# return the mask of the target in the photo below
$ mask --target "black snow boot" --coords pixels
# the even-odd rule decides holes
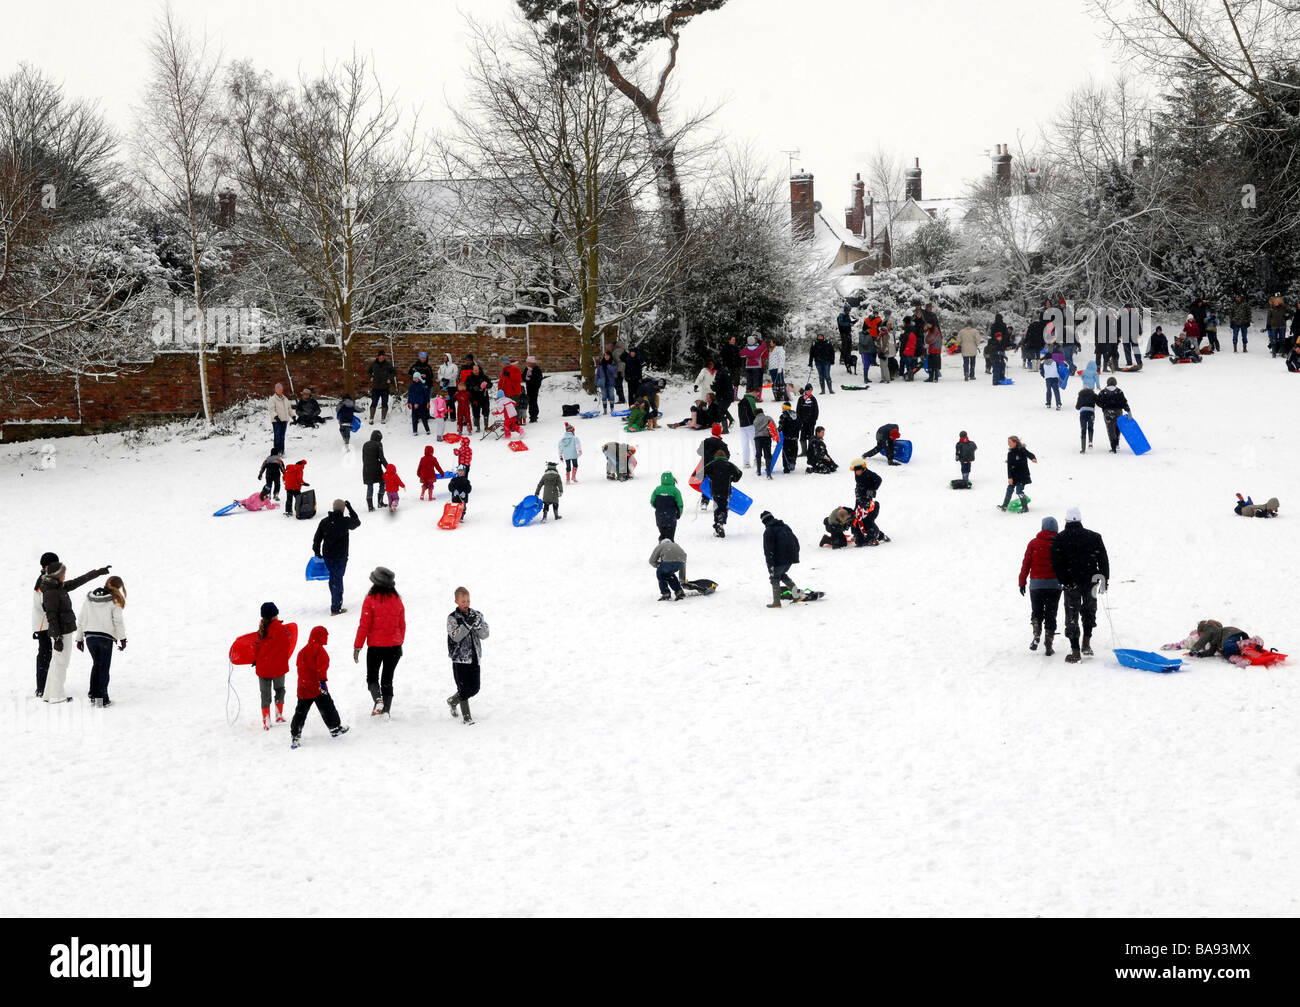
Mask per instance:
[[[1091,647],[1090,635],[1086,633],[1083,637],[1081,650],[1083,655],[1089,656],[1093,656],[1093,651]]]
[[[1078,663],[1082,660],[1077,637],[1068,637],[1071,648],[1071,653],[1064,658],[1066,663]]]
[[[773,584],[772,587],[773,601],[766,607],[778,609],[782,607],[781,588],[779,584]]]
[[[462,697],[460,700],[460,704],[462,716],[462,720],[465,725],[472,725],[474,722],[472,718],[468,700]]]
[[[1036,619],[1032,619],[1031,622],[1033,630],[1033,636],[1029,649],[1033,651],[1037,650],[1040,641],[1041,633],[1041,620]]]
[[[446,701],[450,709],[450,713],[453,718],[457,718],[459,715],[457,707],[461,701],[460,693],[456,693],[446,699]]]
[[[1053,644],[1055,634],[1053,632],[1049,632],[1046,636],[1044,644],[1045,648],[1045,656],[1053,656],[1054,653]]]

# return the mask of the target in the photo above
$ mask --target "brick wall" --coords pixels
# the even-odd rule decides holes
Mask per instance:
[[[103,431],[202,415],[196,353],[165,353],[146,363],[125,366],[116,376],[79,379],[38,374],[16,374],[11,379],[22,391],[21,400],[3,407],[3,441]],[[498,353],[523,359],[532,353],[545,373],[580,370],[580,342],[578,330],[567,324],[533,324],[525,326],[485,327],[466,333],[357,333],[352,340],[352,360],[358,394],[367,388],[365,369],[381,346],[391,354],[405,385],[405,372],[420,350],[426,350],[435,369],[446,352],[459,362],[471,351],[491,375],[498,373]],[[343,389],[340,354],[336,347],[324,346],[285,357],[274,347],[249,352],[227,346],[208,353],[208,378],[212,408],[218,412],[249,398],[269,397],[277,380],[288,386],[286,368],[296,389],[311,387],[318,398],[335,398]]]

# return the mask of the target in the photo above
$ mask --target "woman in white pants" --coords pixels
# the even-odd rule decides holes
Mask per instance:
[[[66,674],[77,626],[68,592],[95,578],[108,574],[111,568],[107,566],[87,573],[70,581],[66,580],[66,567],[60,562],[48,568],[41,584],[42,603],[53,648],[52,658],[42,699],[47,703],[61,703],[71,701],[65,690]]]

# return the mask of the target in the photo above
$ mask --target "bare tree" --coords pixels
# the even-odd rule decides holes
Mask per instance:
[[[878,145],[868,159],[867,168],[868,187],[876,201],[877,207],[883,207],[885,216],[884,227],[888,228],[892,224],[894,212],[903,201],[905,190],[903,163],[897,155]]]
[[[228,169],[252,209],[252,219],[240,225],[240,234],[256,249],[273,250],[293,263],[299,283],[337,334],[344,391],[354,394],[351,343],[355,332],[382,324],[396,312],[402,313],[413,281],[412,268],[419,255],[418,228],[406,191],[408,182],[424,172],[425,154],[413,121],[404,129],[397,100],[386,92],[365,59],[354,53],[348,61],[328,67],[316,80],[303,80],[295,90],[238,63],[233,69],[228,83],[230,138]]]
[[[204,274],[205,256],[215,232],[213,213],[217,180],[216,158],[222,133],[221,95],[218,80],[220,53],[210,53],[207,40],[192,40],[177,19],[170,3],[160,13],[146,44],[150,73],[139,112],[136,151],[140,166],[141,196],[167,220],[183,224],[187,235],[193,278],[192,286],[196,309],[200,394],[206,421],[211,425],[213,418],[207,377]]]

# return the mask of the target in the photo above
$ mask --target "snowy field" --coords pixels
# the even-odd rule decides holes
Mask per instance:
[[[190,426],[131,445],[118,435],[59,440],[57,469],[37,471],[33,444],[0,446],[7,539],[0,570],[11,597],[4,646],[0,911],[5,915],[441,915],[768,914],[1262,916],[1299,914],[1300,736],[1296,729],[1300,632],[1295,595],[1300,477],[1293,437],[1300,380],[1271,358],[1259,348],[1177,368],[1162,360],[1120,380],[1154,452],[1108,454],[1099,416],[1096,449],[1080,457],[1072,380],[1062,411],[1044,410],[1042,379],[1009,363],[1013,388],[961,382],[959,359],[947,357],[940,385],[896,383],[819,399],[838,473],[741,480],[756,505],[717,541],[690,491],[677,539],[689,552],[688,574],[720,582],[716,595],[661,604],[648,556],[657,539],[648,494],[666,468],[684,485],[701,435],[682,429],[632,435],[641,466],[631,483],[606,481],[599,445],[623,435],[613,419],[575,420],[584,451],[580,482],[562,497],[563,522],[513,529],[511,506],[533,490],[561,435],[560,403],[579,399],[547,379],[542,423],[528,428],[529,453],[475,440],[469,520],[453,533],[434,527],[444,502],[419,502],[414,470],[425,441],[391,416],[384,443],[408,486],[397,514],[366,514],[357,450],[342,459],[335,427],[289,432],[288,461],[303,457],[322,512],[337,495],[357,504],[363,524],[353,535],[344,616],[329,618],[327,585],[303,580],[315,523],[249,512],[214,520],[212,510],[252,491],[271,436],[261,413],[205,440]],[[1093,657],[1076,666],[1029,651],[1029,604],[1016,590],[1021,553],[1042,519],[1076,504],[1111,554],[1114,645],[1154,649],[1213,616],[1298,656],[1274,669],[1240,670],[1217,658],[1165,676],[1120,668],[1102,612]],[[73,576],[109,562],[128,586],[129,649],[113,658],[110,710],[88,709],[89,655],[73,652],[67,687],[76,700],[57,709],[36,701],[28,615],[37,558],[56,550]],[[287,724],[262,732],[252,669],[234,668],[238,721],[227,724],[229,642],[255,626],[266,599],[301,628],[329,627],[332,692],[352,733],[332,741],[313,711],[300,750],[291,753]],[[390,724],[371,721],[363,670],[349,654],[370,568],[393,567],[409,625]],[[880,525],[894,541],[876,549],[817,550],[824,515],[854,497],[848,466],[887,421],[916,443],[912,465],[883,468]],[[461,582],[491,625],[473,728],[450,718],[443,700],[453,689],[443,627]],[[803,543],[796,581],[828,592],[818,603],[770,611],[758,513],[766,508],[789,522]],[[1037,455],[1030,515],[1001,514],[1006,436],[1017,433]],[[979,443],[972,492],[949,490],[958,430]],[[1234,517],[1234,492],[1282,499],[1278,522]],[[689,385],[664,395],[666,419],[686,415]]]

